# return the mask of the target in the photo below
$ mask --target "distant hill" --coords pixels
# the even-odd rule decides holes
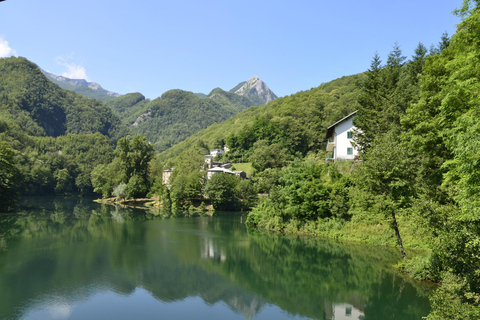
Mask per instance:
[[[252,144],[258,139],[266,139],[268,143],[281,143],[285,149],[293,155],[297,152],[304,154],[310,151],[325,150],[325,131],[328,126],[347,115],[358,108],[357,101],[357,96],[359,92],[359,83],[364,76],[363,73],[340,78],[308,90],[274,100],[265,105],[251,107],[235,115],[222,123],[218,123],[198,132],[182,142],[161,153],[159,157],[160,161],[167,162],[171,165],[186,152],[193,149],[199,151],[205,147],[212,149],[218,146],[219,141],[227,142],[229,137],[243,135],[243,139],[248,138]],[[265,132],[269,130],[277,130],[277,134],[272,137],[265,137]],[[253,152],[253,146],[251,150],[245,150],[247,156]]]
[[[254,76],[250,81],[242,83],[240,94],[218,88],[213,89],[208,95],[180,90],[171,90],[166,92],[160,97],[151,101],[146,99],[141,93],[133,93],[111,99],[106,103],[119,118],[135,132],[146,135],[150,142],[154,143],[157,150],[162,151],[182,141],[197,132],[215,123],[220,123],[234,115],[252,106],[259,105],[277,97],[259,78]]]
[[[103,102],[106,102],[112,99],[121,95],[117,93],[103,89],[98,83],[93,82],[89,82],[83,79],[72,79],[62,76],[56,75],[45,70],[41,70],[44,75],[53,82],[61,87],[61,88],[73,91],[86,97],[99,100]]]
[[[133,116],[138,112],[141,111],[150,100],[146,99],[141,93],[136,92],[134,93],[130,93],[117,97],[106,102],[106,105],[111,108],[114,113],[122,120],[127,119]],[[128,124],[128,121],[125,122]]]
[[[193,93],[181,90],[171,90],[166,92],[159,98],[146,102],[141,110],[134,115],[124,119],[129,125],[133,131],[146,135],[149,141],[155,144],[157,150],[164,150],[183,140],[202,129],[207,127],[212,124],[222,122],[241,110],[241,106],[233,103],[226,104],[217,102],[213,99],[209,98],[200,98]],[[134,104],[131,108],[137,108],[138,104]]]
[[[55,137],[71,133],[81,134],[98,132],[114,139],[115,140],[128,133],[128,129],[110,109],[97,100],[87,98],[75,93],[61,88],[48,79],[42,72],[38,66],[24,58],[11,57],[0,59],[0,115],[2,119],[17,125],[28,135],[37,136],[50,136]]]

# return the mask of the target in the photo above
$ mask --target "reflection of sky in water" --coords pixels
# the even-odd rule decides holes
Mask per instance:
[[[75,301],[70,301],[66,298],[61,296],[49,296],[37,301],[29,306],[20,318],[26,320],[49,319],[90,319],[187,319],[204,320],[221,319],[246,319],[243,315],[237,312],[233,312],[229,306],[222,302],[211,305],[206,303],[199,297],[189,297],[183,300],[168,303],[157,300],[147,291],[138,287],[131,295],[123,295],[108,291],[94,294],[86,299]],[[251,319],[307,319],[303,317],[290,315],[276,306],[269,304],[263,306],[262,310]]]

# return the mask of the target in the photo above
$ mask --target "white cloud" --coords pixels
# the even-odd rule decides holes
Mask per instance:
[[[88,81],[90,81],[86,73],[86,69],[81,65],[70,62],[69,63],[70,57],[57,57],[56,60],[57,64],[64,66],[67,70],[61,74],[62,76],[73,79],[84,79]]]
[[[15,50],[10,47],[8,42],[4,39],[1,36],[0,39],[0,58],[5,57],[12,55],[16,56],[17,55]]]

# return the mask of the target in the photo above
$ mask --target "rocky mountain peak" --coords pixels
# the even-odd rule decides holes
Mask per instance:
[[[261,104],[265,104],[269,102],[278,98],[269,88],[258,76],[254,75],[246,82],[233,93],[237,94],[241,96],[245,96],[251,99],[256,100]]]

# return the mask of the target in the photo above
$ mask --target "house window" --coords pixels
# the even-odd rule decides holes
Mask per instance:
[[[347,148],[347,155],[353,155],[353,148]]]
[[[347,133],[347,137],[348,139],[352,139],[353,137],[353,132],[349,131]]]

